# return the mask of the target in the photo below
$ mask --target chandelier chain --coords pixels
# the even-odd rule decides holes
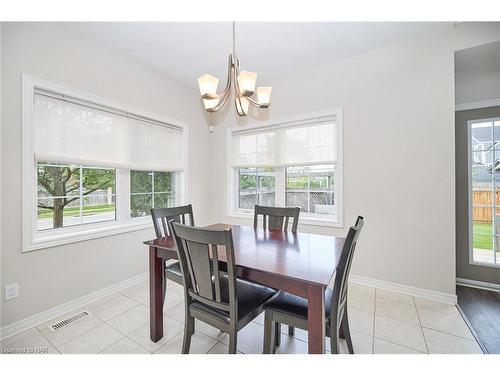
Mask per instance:
[[[236,54],[236,50],[235,33],[235,22],[234,20],[232,24],[233,32],[233,56],[237,55]]]

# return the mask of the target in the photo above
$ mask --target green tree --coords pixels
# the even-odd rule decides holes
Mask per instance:
[[[243,190],[251,188],[256,188],[256,175],[240,174],[240,189]]]
[[[38,168],[38,188],[52,196],[52,205],[40,202],[37,207],[52,210],[53,212],[53,228],[58,228],[63,227],[63,222],[64,208],[72,202],[80,198],[80,167],[58,166],[48,166],[40,165]],[[82,195],[86,196],[98,190],[110,187],[114,188],[115,182],[115,170],[83,168],[81,173],[82,183]]]

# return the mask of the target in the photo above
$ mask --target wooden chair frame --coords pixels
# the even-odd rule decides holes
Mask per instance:
[[[170,221],[172,220],[186,224],[186,215],[189,220],[189,225],[194,226],[194,217],[191,203],[190,205],[164,208],[151,208],[150,211],[153,222],[155,232],[157,239],[171,235]],[[168,266],[164,263],[165,277],[163,281],[163,299],[165,300],[167,278],[177,283],[182,285],[183,281],[181,277],[171,272],[168,272]]]
[[[364,224],[364,218],[359,216],[354,227],[350,228],[346,239],[336,271],[330,317],[326,322],[326,335],[330,337],[331,349],[332,354],[340,354],[340,332],[342,332],[346,340],[349,353],[354,355],[354,350],[350,333],[347,306],[348,278],[356,245],[361,230]],[[308,329],[308,323],[307,319],[276,311],[265,310],[264,337],[264,354],[276,353],[275,352],[280,343],[279,339],[280,323],[306,330]]]
[[[254,228],[258,228],[258,216],[261,215],[263,216],[263,228],[266,230],[279,230],[286,231],[288,230],[289,220],[291,217],[293,220],[291,232],[297,232],[298,222],[300,211],[300,207],[272,207],[262,206],[256,205],[254,209]]]
[[[274,230],[287,231],[290,218],[294,219],[293,220],[291,232],[297,232],[299,215],[300,215],[300,207],[272,207],[255,205],[254,212],[254,228],[258,229],[258,218],[260,214],[264,217],[262,222],[264,230]],[[289,334],[293,336],[295,332],[294,326],[289,325],[288,330]],[[276,333],[278,344],[280,343],[280,335]],[[280,325],[277,325],[276,329],[280,329]]]
[[[191,339],[195,326],[195,318],[200,320],[229,334],[229,354],[235,354],[237,345],[237,332],[259,315],[263,310],[262,305],[247,315],[242,319],[238,320],[238,303],[236,285],[236,278],[237,270],[235,264],[232,230],[213,230],[191,227],[171,221],[172,230],[175,237],[182,269],[185,301],[185,318],[184,337],[182,349],[183,354],[189,353]],[[225,252],[226,267],[228,282],[229,302],[225,303],[221,301],[220,269],[219,252]],[[219,320],[212,314],[189,307],[194,300],[212,308],[228,312],[230,321],[226,322]]]
[[[169,222],[173,219],[177,222],[184,224],[186,224],[186,216],[188,216],[190,226],[195,226],[193,212],[191,203],[189,205],[173,207],[163,208],[151,208],[150,211],[154,226],[156,236],[159,238],[165,237],[171,235],[171,232],[169,226]]]

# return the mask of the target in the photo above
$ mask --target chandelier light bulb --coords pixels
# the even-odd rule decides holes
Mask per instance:
[[[198,82],[200,93],[203,99],[218,99],[217,90],[219,79],[209,74],[205,74],[198,78]]]
[[[271,95],[272,87],[258,87],[256,92],[257,94],[257,99],[259,103],[263,108],[267,108],[269,106],[271,99]]]
[[[257,73],[252,72],[248,71],[242,71],[238,76],[237,81],[238,79],[238,84],[240,92],[242,96],[251,96],[254,94],[255,90],[256,83],[257,77]]]
[[[217,105],[219,103],[219,99],[203,99],[203,102],[205,110],[209,112],[214,112],[214,109]]]

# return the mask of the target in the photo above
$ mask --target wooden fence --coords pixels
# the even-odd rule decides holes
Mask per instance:
[[[491,190],[476,190],[472,192],[473,206],[473,222],[491,223],[493,219],[493,207],[476,207],[479,206],[493,206],[493,194]],[[500,191],[496,191],[496,199],[497,213],[500,214]]]

